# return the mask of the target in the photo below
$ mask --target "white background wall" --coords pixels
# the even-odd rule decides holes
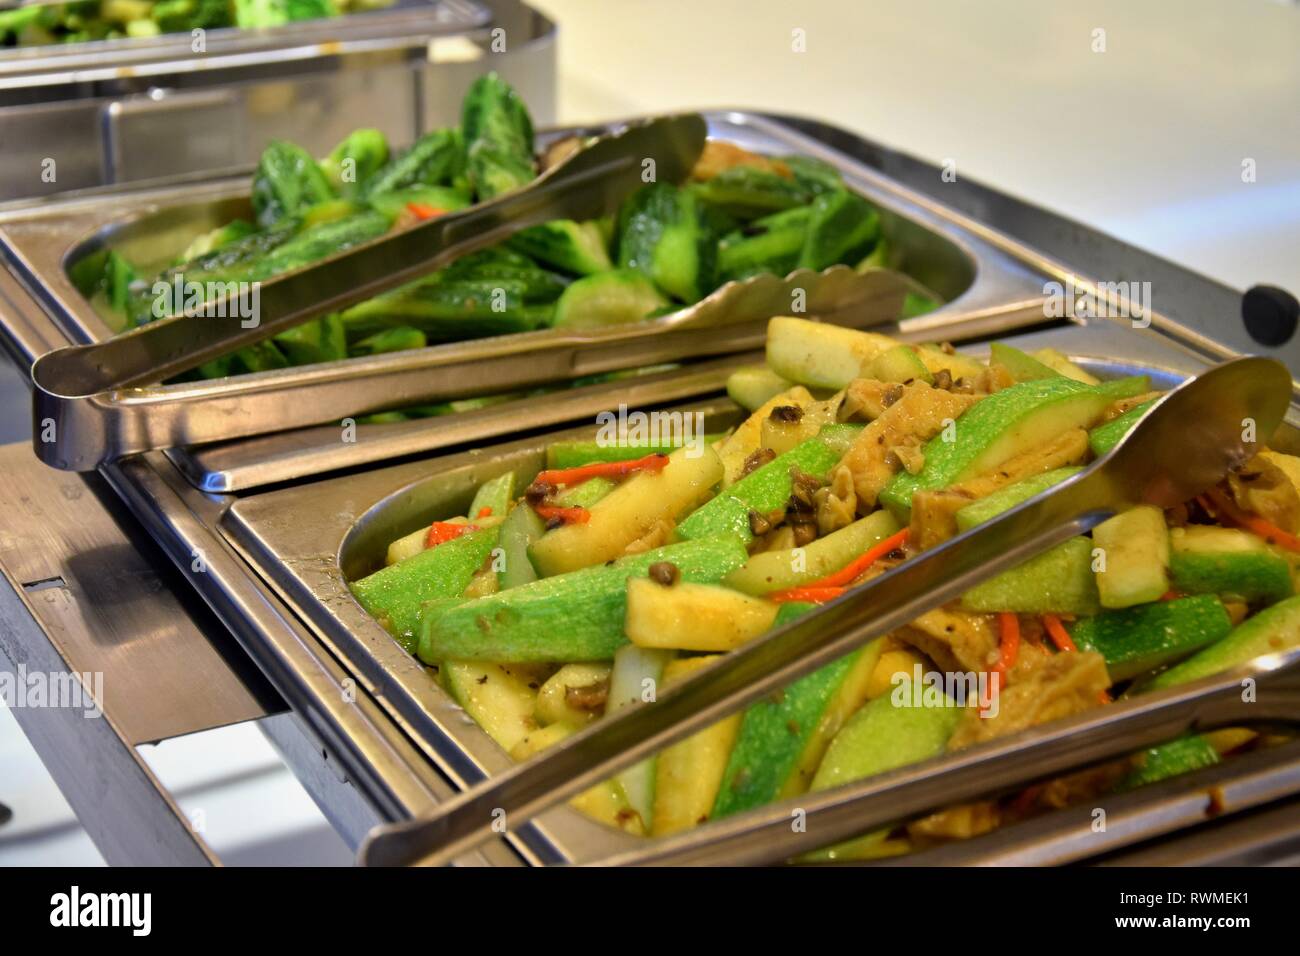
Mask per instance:
[[[577,121],[700,106],[741,106],[816,116],[934,162],[955,159],[959,176],[968,175],[1173,259],[1241,290],[1261,281],[1281,285],[1300,296],[1300,5],[1264,0],[710,0],[535,0],[561,23],[560,119]],[[1255,159],[1256,183],[1242,183],[1242,161]],[[795,29],[804,30],[806,53],[791,51]],[[1105,30],[1105,53],[1092,52],[1096,29]]]

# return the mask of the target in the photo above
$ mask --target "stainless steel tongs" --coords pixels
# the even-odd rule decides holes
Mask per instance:
[[[503,811],[508,827],[517,828],[533,815],[801,677],[1065,539],[1087,532],[1121,508],[1142,502],[1169,508],[1206,490],[1256,453],[1255,433],[1263,443],[1280,425],[1290,401],[1290,375],[1279,362],[1245,357],[1210,369],[1170,393],[1112,450],[1081,473],[990,521],[919,555],[792,623],[727,655],[724,659],[661,694],[654,703],[635,705],[605,718],[541,755],[467,790],[429,817],[375,828],[360,850],[360,862],[373,865],[447,862],[493,835]],[[922,765],[742,814],[666,840],[648,841],[645,848],[607,862],[770,862],[819,848],[924,810],[1005,789],[1166,740],[1190,728],[1300,717],[1300,650],[1259,660],[1243,671],[1125,701]],[[1259,703],[1242,705],[1239,683],[1244,674],[1259,679]],[[790,828],[791,812],[796,807],[806,814],[803,833]]]
[[[728,284],[694,305],[653,321],[595,330],[528,332],[418,350],[239,376],[236,380],[152,384],[315,317],[349,306],[424,276],[461,255],[493,244],[526,227],[554,219],[591,219],[608,213],[639,184],[651,158],[660,181],[684,181],[703,148],[708,128],[697,113],[638,122],[597,140],[526,187],[499,198],[404,229],[260,284],[256,322],[246,320],[248,301],[237,290],[190,311],[145,325],[101,343],[58,349],[39,358],[32,367],[35,451],[45,463],[65,470],[89,470],[127,454],[335,422],[347,416],[501,390],[514,390],[600,372],[761,347],[766,318],[788,311],[795,288],[806,291],[808,313],[825,315],[852,311],[858,324],[896,319],[909,288],[908,280],[886,269],[860,274],[843,265],[816,273],[804,269],[783,277],[766,275]]]
[[[139,389],[323,314],[342,309],[421,277],[458,256],[490,245],[523,228],[553,219],[600,217],[642,182],[642,161],[653,158],[657,174],[670,181],[684,180],[700,154],[706,138],[706,123],[697,113],[657,118],[627,127],[590,145],[524,188],[460,212],[434,218],[261,283],[257,314],[251,322],[239,289],[194,309],[154,322],[101,343],[58,349],[39,358],[32,367],[34,390],[33,412],[38,434],[46,418],[53,421],[55,441],[35,441],[38,456],[55,467],[83,471],[128,452],[172,444],[166,439],[185,435],[159,435],[178,424],[164,415],[129,416],[131,427],[123,428],[116,409],[151,402]],[[252,409],[240,405],[212,410],[203,403],[203,384],[177,390],[171,402],[188,405],[195,416],[233,420],[236,428],[227,437],[331,420],[335,409],[321,409],[328,417],[318,417],[319,396],[295,394],[292,405],[279,395],[273,405],[258,404],[256,383],[246,397]],[[307,404],[312,422],[298,421]],[[407,383],[397,394],[411,392],[414,383]]]

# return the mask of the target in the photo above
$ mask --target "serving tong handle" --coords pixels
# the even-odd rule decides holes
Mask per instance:
[[[640,184],[646,159],[654,159],[658,179],[683,180],[695,162],[707,131],[702,119],[694,114],[638,123],[591,145],[525,189],[463,212],[446,215],[259,284],[258,323],[247,329],[230,297],[212,300],[193,313],[163,319],[101,343],[55,350],[33,364],[33,447],[40,461],[63,470],[88,471],[127,455],[155,449],[198,445],[330,423],[352,416],[499,391],[522,390],[592,374],[726,354],[762,346],[768,318],[789,311],[793,295],[801,296],[809,313],[840,324],[862,327],[895,320],[916,281],[887,269],[856,270],[844,265],[730,281],[692,305],[643,323],[587,329],[551,329],[446,344],[430,348],[240,375],[234,379],[149,384],[317,315],[372,296],[533,223],[559,218],[587,218],[613,208],[622,194]],[[1037,319],[1033,314],[948,316],[942,328],[950,339]]]
[[[604,718],[549,751],[475,786],[444,804],[432,816],[380,826],[371,832],[359,851],[360,862],[371,865],[444,864],[494,835],[502,821],[515,828],[537,813],[848,653],[872,639],[904,625],[926,611],[957,598],[974,585],[1104,521],[1122,507],[1143,502],[1169,508],[1211,487],[1257,451],[1254,436],[1270,437],[1284,416],[1290,397],[1290,375],[1280,363],[1262,358],[1242,358],[1214,367],[1168,394],[1107,454],[1080,473],[982,525],[918,555],[784,627],[747,644],[659,695],[653,703],[636,704]],[[814,838],[829,844],[848,828],[855,810],[838,813],[835,796],[816,795],[817,806],[832,819]],[[1170,711],[1154,705],[1139,711],[1128,726],[1132,733],[1153,725],[1162,734],[1186,720],[1170,720]],[[1152,700],[1175,708],[1183,692],[1169,692]],[[1095,735],[1106,736],[1107,720],[1084,724]],[[1188,421],[1198,422],[1197,443],[1186,442]],[[973,773],[983,784],[990,767],[981,763]],[[922,797],[941,801],[949,795],[925,789]],[[1000,755],[1008,742],[991,748]]]

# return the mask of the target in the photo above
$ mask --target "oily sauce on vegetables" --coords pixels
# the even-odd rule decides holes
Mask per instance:
[[[766,368],[738,370],[728,392],[744,398],[748,416],[724,436],[649,450],[644,444],[554,443],[540,475],[499,475],[479,491],[497,523],[412,552],[408,536],[393,543],[388,567],[352,583],[357,599],[425,664],[438,667],[438,680],[503,747],[522,760],[617,708],[654,699],[658,688],[1078,472],[1131,428],[1156,395],[1144,375],[1101,382],[1057,352],[1026,353],[999,342],[986,362],[942,346],[913,346],[796,317],[770,322]],[[639,834],[662,835],[805,792],[838,785],[1108,704],[1117,696],[1173,686],[1300,643],[1300,459],[1268,446],[1265,435],[1253,460],[1206,495],[1169,510],[1136,507],[1026,562],[584,793],[574,804],[606,824]],[[1243,728],[1189,736],[1001,798],[942,808],[927,817],[817,851],[817,859],[872,858],[977,835],[1041,812],[1197,769],[1270,740]],[[445,519],[466,528],[482,503],[477,497],[465,516]],[[565,507],[582,509],[581,521],[554,520]]]

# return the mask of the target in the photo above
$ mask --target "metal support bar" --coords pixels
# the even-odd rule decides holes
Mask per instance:
[[[215,865],[219,862],[107,712],[93,718],[80,706],[14,706],[11,711],[103,857],[111,865]],[[0,565],[0,663],[10,673],[36,678],[54,686],[62,685],[73,671],[48,638],[21,584]]]

